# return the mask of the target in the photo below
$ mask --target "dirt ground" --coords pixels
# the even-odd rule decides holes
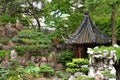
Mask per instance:
[[[33,79],[36,80],[61,80],[58,78],[36,78],[38,79]]]

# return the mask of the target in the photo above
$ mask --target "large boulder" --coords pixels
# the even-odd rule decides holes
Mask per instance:
[[[5,37],[6,35],[6,28],[4,27],[0,27],[0,36]]]
[[[13,36],[17,35],[18,31],[16,28],[11,28],[13,27],[8,28],[7,26],[6,31],[6,36],[10,38],[15,37]]]
[[[16,22],[16,28],[19,32],[20,31],[24,28],[23,25],[23,23],[22,25],[18,19]]]
[[[10,57],[11,55],[11,60],[16,60],[18,56],[16,51],[15,50],[11,50],[11,54]]]

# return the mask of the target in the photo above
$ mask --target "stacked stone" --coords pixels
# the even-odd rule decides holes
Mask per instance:
[[[104,71],[109,71],[110,73],[111,74],[116,75],[116,71],[113,65],[115,64],[116,60],[116,51],[114,50],[109,51],[105,50],[102,52],[101,51],[97,52],[93,52],[92,49],[88,48],[88,51],[87,51],[89,54],[89,62],[90,60],[89,65],[89,71],[88,76],[96,78],[94,79],[97,80],[117,80],[114,78],[115,79],[111,78],[113,79],[107,77],[102,74]]]

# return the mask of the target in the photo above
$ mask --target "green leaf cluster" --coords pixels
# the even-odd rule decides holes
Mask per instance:
[[[79,58],[77,59],[73,59],[72,62],[76,64],[84,65],[88,65],[89,63],[87,59]]]
[[[3,59],[6,55],[10,56],[10,50],[0,50],[0,57]]]
[[[16,23],[16,18],[14,17],[9,16],[8,14],[3,14],[5,15],[1,15],[0,18],[0,24],[2,25],[6,24],[10,22],[12,23]]]
[[[66,67],[66,71],[70,73],[81,72],[85,73],[88,72],[89,69],[86,65],[90,64],[88,63],[90,62],[86,59],[80,58],[75,59],[73,58],[72,62],[70,62],[66,63],[67,69]]]
[[[8,66],[9,67],[5,68],[4,67],[0,65],[0,80],[21,80],[29,78],[28,77],[26,73],[25,74],[25,69],[23,67],[19,66],[19,64],[17,60],[11,62],[9,63],[8,61]]]
[[[73,56],[74,58],[74,53],[72,51],[66,50],[67,51],[63,51],[60,53],[60,57],[58,62],[65,64],[64,65],[68,62],[72,61]]]
[[[7,37],[0,37],[0,43],[3,44],[7,44],[8,43],[10,39]]]
[[[40,66],[40,73],[47,74],[51,74],[51,76],[54,72],[54,69],[49,65],[42,65],[44,66]]]
[[[13,38],[12,41],[16,43],[20,44],[20,45],[13,47],[13,48],[19,52],[17,53],[21,53],[19,54],[27,52],[34,53],[38,53],[41,51],[39,50],[45,49],[49,49],[52,45],[51,39],[49,37],[49,33],[41,32],[43,31],[33,30],[35,29],[30,30],[26,29],[28,30],[22,30],[22,31],[18,33],[18,37],[17,38]]]
[[[80,76],[75,79],[76,80],[96,80],[93,78],[91,78],[87,76]]]
[[[116,76],[115,75],[110,73],[110,71],[106,71],[108,70],[102,72],[103,76],[107,77],[108,78],[116,78]]]

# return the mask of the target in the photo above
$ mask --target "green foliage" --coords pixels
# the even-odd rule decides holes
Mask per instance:
[[[23,14],[20,14],[16,15],[16,17],[20,22],[21,23],[25,26],[30,26],[30,18],[26,16],[27,17],[23,17]]]
[[[81,70],[77,68],[67,68],[66,71],[70,73],[80,72],[79,71]]]
[[[16,21],[15,17],[12,17],[7,14],[3,14],[5,15],[0,16],[0,24],[4,25],[5,24],[10,23],[8,22],[15,23],[16,23]]]
[[[35,30],[34,29],[30,30],[26,29],[28,30],[23,30],[20,32],[19,32],[18,36],[20,37],[16,38],[13,38],[12,41],[16,43],[17,43],[21,44],[19,46],[15,46],[14,48],[17,52],[18,50],[18,54],[23,55],[23,53],[27,52],[25,51],[32,53],[38,53],[41,51],[39,50],[45,49],[49,49],[52,45],[51,39],[49,39],[49,34],[41,31]]]
[[[88,72],[89,69],[86,65],[90,64],[88,63],[90,62],[86,59],[80,58],[76,58],[78,59],[73,59],[72,62],[70,62],[66,63],[67,69],[66,67],[66,71],[70,73],[81,72],[85,73]]]
[[[7,65],[9,66],[6,68],[5,68],[0,65],[0,80],[28,80],[28,79],[32,80],[28,77],[36,77],[40,76],[39,72],[40,74],[40,68],[38,67],[33,66],[33,63],[30,62],[27,67],[23,68],[25,67],[20,66],[18,60],[14,60],[10,62],[9,61]]]
[[[80,58],[82,59],[79,58],[77,59],[73,59],[73,61],[72,62],[76,64],[84,65],[88,65],[89,63],[87,59]]]
[[[9,67],[5,68],[1,66],[0,67],[0,80],[21,80],[25,79],[26,80],[28,77],[26,73],[23,71],[25,71],[23,67],[19,66],[19,64],[17,60],[13,60],[15,61],[8,62],[7,66],[8,64],[8,66]],[[2,73],[2,74],[1,75],[1,73]]]
[[[96,79],[85,76],[80,76],[75,79],[76,80],[94,80]]]
[[[102,1],[98,0],[85,0],[85,4],[84,4],[88,11],[90,11],[91,15],[94,15],[92,16],[96,19],[94,20],[96,25],[105,33],[111,37],[113,36],[111,36],[112,34],[112,29],[113,31],[112,27],[114,21],[115,22],[115,26],[113,28],[115,28],[115,34],[112,35],[118,36],[117,37],[118,41],[120,38],[119,39],[120,34],[119,33],[120,27],[118,21],[119,21],[119,17],[120,15],[118,14],[120,11],[119,9],[120,5],[119,7],[120,1],[118,0],[111,0],[113,1],[109,0],[100,0]],[[115,19],[116,20],[112,21],[111,17],[113,17],[112,12],[113,14],[113,9],[115,14]],[[99,14],[99,18],[98,16]]]
[[[120,40],[120,26],[119,21],[120,23],[120,18],[118,16],[116,19],[116,27],[117,25],[116,30],[116,34],[117,40]]]
[[[3,58],[6,56],[4,55],[10,55],[10,50],[0,50],[0,57]]]
[[[64,76],[62,71],[56,71],[55,74],[58,78],[63,78],[63,76]]]
[[[69,78],[69,76],[65,76],[64,74],[64,77],[60,80],[68,80]]]
[[[52,40],[58,38],[63,39],[61,37],[63,33],[63,31],[57,30],[54,31],[54,32],[50,34],[51,41]]]
[[[66,66],[69,66],[70,68],[77,67],[77,64],[70,62],[66,63]]]
[[[40,69],[39,67],[34,67],[36,66],[32,67],[34,66],[30,66],[28,67],[27,67],[23,70],[25,70],[25,73],[30,74],[35,77],[37,77],[39,75]]]
[[[103,76],[107,77],[108,78],[116,78],[116,76],[115,75],[110,73],[110,71],[105,70],[107,71],[102,72]]]
[[[70,51],[64,51],[60,53],[60,58],[58,62],[65,64],[68,62],[72,61],[73,56],[74,58],[74,53]]]
[[[17,43],[22,43],[23,41],[19,38],[14,38],[13,37],[12,42]]]
[[[6,76],[5,73],[7,73],[7,70],[3,69],[5,68],[0,65],[0,80],[6,80]]]
[[[63,0],[55,1],[57,0],[52,0],[52,2],[45,5],[45,8],[43,9],[45,14],[46,21],[45,21],[48,26],[56,29],[55,30],[55,31],[52,36],[54,37],[52,38],[56,38],[56,37],[61,39],[62,34],[63,35],[67,36],[65,37],[68,38],[68,34],[72,34],[79,26],[81,22],[83,15],[83,9],[81,8],[82,9],[77,8],[76,9],[77,5],[75,7],[75,4],[81,3],[82,5],[82,1],[74,0]],[[72,8],[75,8],[74,11]]]
[[[44,75],[42,76],[47,76],[55,74],[54,73],[54,69],[49,65],[42,65],[44,66],[40,66],[40,73]]]
[[[102,15],[99,17],[93,16],[93,19],[97,27],[104,33],[110,37],[112,36],[112,28],[109,26],[111,26],[110,17],[108,15],[102,16]],[[120,31],[119,33],[120,28],[120,24],[119,23],[120,21],[119,17],[116,17],[116,32],[117,40],[119,40],[120,39],[119,35],[120,37]]]
[[[0,43],[3,44],[7,44],[8,43],[10,39],[6,37],[0,37]]]
[[[110,26],[111,26],[110,19],[110,17],[108,16],[101,16],[98,18],[99,17],[94,17],[94,19],[93,19],[96,25],[102,32],[111,37],[112,34],[111,30],[112,30]]]
[[[20,37],[18,38],[22,38],[21,39],[25,45],[26,44],[28,43],[26,42],[33,44],[51,44],[51,40],[49,38],[49,34],[46,33],[41,31],[40,33],[39,31],[32,29],[34,30],[24,30],[20,32],[19,32],[18,36]]]
[[[33,53],[39,53],[41,50],[42,48],[42,50],[50,48],[50,45],[46,45],[43,44],[39,45],[30,45],[32,46],[28,45],[25,45],[21,46],[23,45],[19,46],[15,46],[14,48],[17,52],[18,50],[18,55],[22,55],[21,56],[26,52],[28,52],[34,55]]]

